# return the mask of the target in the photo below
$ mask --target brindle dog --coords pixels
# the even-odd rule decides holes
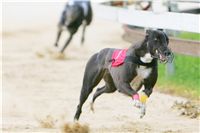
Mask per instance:
[[[117,50],[113,48],[106,48],[95,54],[90,58],[86,66],[80,98],[79,104],[78,104],[76,113],[73,120],[78,120],[82,111],[82,107],[84,103],[95,86],[104,78],[105,84],[103,87],[97,89],[93,97],[92,104],[94,103],[95,99],[99,96],[104,93],[112,93],[117,90],[122,93],[131,97],[137,93],[138,89],[139,91],[143,84],[144,88],[143,92],[149,97],[151,94],[154,86],[157,80],[158,72],[158,67],[157,69],[158,64],[158,60],[164,63],[172,61],[173,58],[171,50],[168,47],[169,40],[167,36],[163,31],[157,30],[147,30],[146,35],[144,39],[141,43],[131,46],[127,51],[126,56],[124,63],[120,66],[116,67],[111,67],[111,63],[110,61],[114,50]],[[132,88],[130,84],[133,79],[138,75],[143,78],[142,83],[138,88]]]

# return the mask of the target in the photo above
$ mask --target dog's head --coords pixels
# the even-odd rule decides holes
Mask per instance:
[[[169,39],[168,37],[163,31],[159,30],[147,30],[146,33],[147,44],[147,48],[149,51],[151,55],[151,57],[156,58],[160,60],[160,62],[164,63],[168,62],[172,62],[173,58],[173,54],[169,48],[168,49]]]

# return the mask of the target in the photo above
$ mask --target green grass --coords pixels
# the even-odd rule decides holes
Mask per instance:
[[[189,97],[192,98],[198,98],[200,95],[200,58],[198,57],[194,57],[182,55],[175,54],[174,65],[175,72],[171,75],[167,74],[167,72],[166,65],[160,64],[159,65],[159,70],[158,89],[159,87],[161,91],[165,91],[183,96]]]
[[[176,54],[175,56],[174,63],[174,68],[175,70],[173,74],[169,75],[167,71],[166,65],[160,64],[159,67],[159,77],[157,85],[160,90],[160,91],[169,92],[169,93],[183,96],[191,98],[200,98],[200,59],[199,57],[195,57],[183,55]],[[184,39],[195,40],[200,41],[200,34],[198,33],[182,32],[177,36],[180,38]]]
[[[177,36],[180,38],[192,40],[196,40],[199,41],[200,39],[200,34],[198,33],[182,32]]]

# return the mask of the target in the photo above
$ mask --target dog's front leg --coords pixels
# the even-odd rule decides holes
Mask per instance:
[[[122,93],[128,96],[129,96],[133,97],[133,95],[138,94],[136,93],[138,92],[133,89],[132,88],[130,85],[130,83],[120,82],[118,82],[116,86],[116,87],[120,93]]]
[[[155,68],[153,69],[151,74],[148,78],[144,79],[144,87],[145,89],[143,91],[148,97],[152,94],[154,85],[156,84],[157,79],[158,75],[157,72],[157,68]]]
[[[153,70],[150,76],[146,79],[144,79],[144,87],[145,89],[143,91],[140,95],[140,100],[142,104],[141,105],[141,111],[140,118],[141,118],[145,115],[146,111],[146,102],[149,97],[152,93],[153,92],[153,88],[157,80],[157,69],[153,69]]]
[[[122,82],[118,82],[116,86],[118,89],[118,91],[124,94],[132,97],[133,101],[135,107],[140,108],[141,107],[141,103],[139,99],[139,94],[133,89],[132,88],[130,85],[130,83]]]
[[[152,92],[152,88],[147,87],[146,89],[145,87],[145,90],[142,90],[144,91],[139,94],[140,99],[139,97],[141,103],[140,106],[141,111],[140,112],[140,118],[143,118],[146,113],[146,102],[148,98]]]

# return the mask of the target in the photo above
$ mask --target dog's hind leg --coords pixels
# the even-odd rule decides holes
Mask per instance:
[[[57,47],[58,46],[58,42],[60,38],[62,31],[62,30],[59,26],[59,29],[57,35],[56,41],[54,45],[55,46]]]
[[[74,120],[78,120],[82,111],[82,107],[85,102],[87,99],[90,93],[92,92],[93,86],[91,86],[87,88],[85,87],[82,88],[80,97],[80,101],[77,107],[76,113],[74,117]]]
[[[93,94],[93,98],[92,101],[90,105],[90,109],[94,112],[94,107],[93,106],[95,99],[103,93],[104,93],[105,87],[105,86],[102,87],[97,89],[94,95]]]
[[[93,89],[101,80],[103,76],[104,72],[103,70],[98,67],[97,68],[98,64],[96,64],[96,60],[97,54],[93,56],[88,63],[86,67],[85,73],[84,75],[83,84],[80,96],[79,103],[77,107],[76,114],[75,112],[74,120],[78,120],[80,116],[82,109],[82,107],[84,103]]]
[[[73,34],[70,33],[70,35],[64,46],[60,52],[63,53],[65,49],[69,44],[72,39],[73,35]]]
[[[106,84],[106,85],[100,88],[98,88],[93,96],[93,97],[92,101],[90,105],[91,105],[91,110],[94,111],[94,107],[93,106],[96,99],[98,97],[102,94],[105,93],[112,93],[116,91],[116,88],[113,86],[109,84]]]
[[[89,80],[88,83],[90,82],[91,84],[89,86],[87,85],[83,85],[81,92],[79,104],[77,107],[77,110],[75,115],[74,120],[78,120],[82,111],[82,107],[85,102],[87,99],[89,95],[92,91],[95,86],[99,83],[102,77],[100,74],[94,81],[93,83],[92,81],[92,84]]]
[[[82,35],[81,42],[82,46],[85,40],[85,30],[87,25],[86,20],[83,20],[83,28]]]

